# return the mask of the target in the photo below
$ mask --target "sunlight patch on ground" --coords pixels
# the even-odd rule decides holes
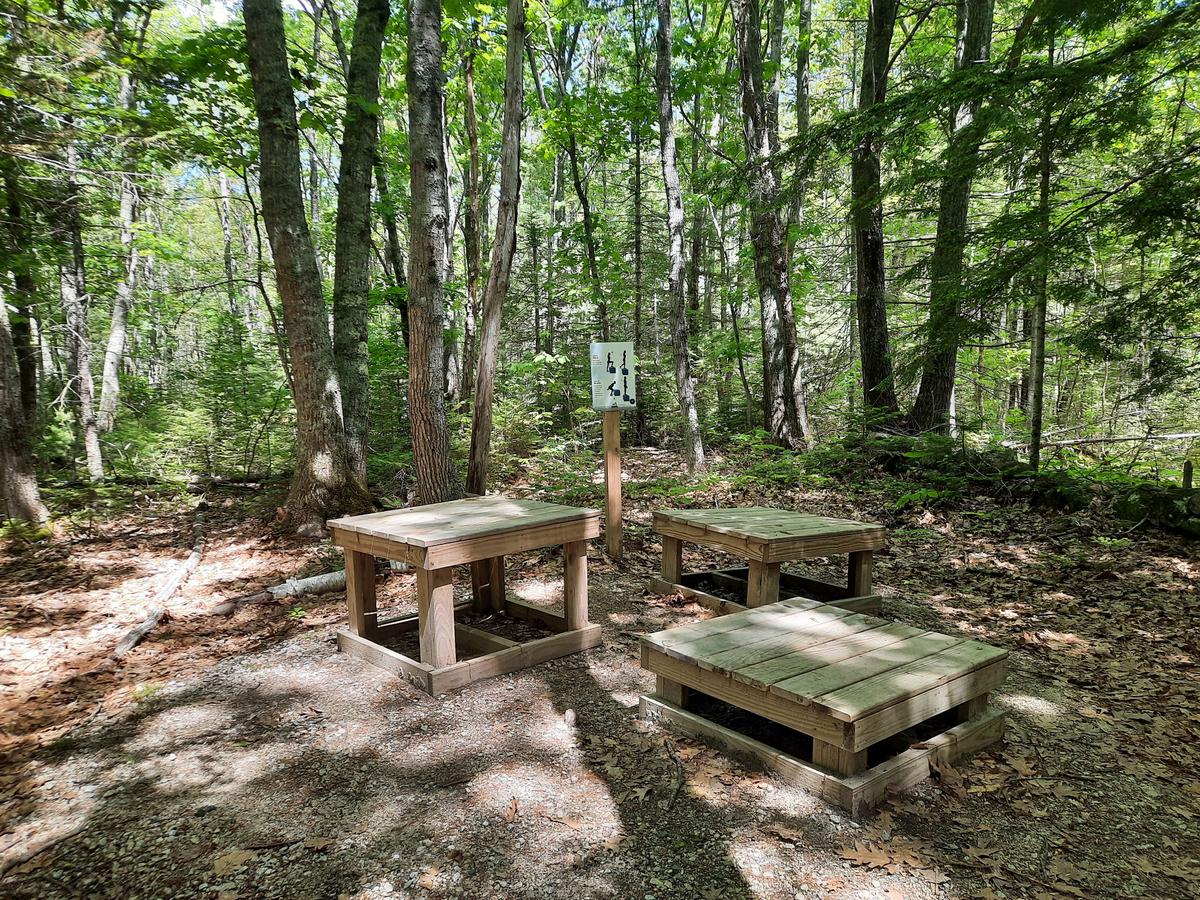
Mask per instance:
[[[740,832],[731,842],[728,853],[729,859],[741,873],[747,885],[751,887],[752,896],[773,897],[780,896],[777,879],[788,870],[777,843],[767,839],[757,829]]]
[[[1049,725],[1063,717],[1065,713],[1060,704],[1045,698],[1025,693],[1006,693],[996,697],[994,702],[1000,705],[1018,711],[1044,725]]]
[[[126,749],[135,753],[157,753],[192,743],[210,739],[234,727],[235,719],[231,708],[221,705],[205,703],[171,707],[149,716],[142,723],[140,733],[125,745]]]
[[[526,579],[521,581],[510,583],[508,589],[510,593],[521,599],[532,603],[547,604],[562,603],[562,583],[557,581],[538,579]]]

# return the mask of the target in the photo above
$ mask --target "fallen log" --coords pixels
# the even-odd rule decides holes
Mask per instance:
[[[200,562],[204,545],[204,509],[206,505],[202,498],[193,527],[193,544],[191,552],[184,562],[171,577],[155,594],[151,601],[151,611],[144,620],[128,632],[116,646],[112,652],[114,658],[121,659],[148,635],[167,613],[165,605],[183,584]]]
[[[338,570],[333,572],[316,575],[301,579],[289,579],[283,583],[261,591],[224,601],[209,610],[209,615],[229,615],[235,612],[240,606],[287,597],[335,592],[345,589],[345,570]]]

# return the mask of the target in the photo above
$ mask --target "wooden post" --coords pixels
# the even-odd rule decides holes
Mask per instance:
[[[752,558],[749,562],[747,594],[747,606],[756,607],[775,602],[779,599],[780,563],[766,563]]]
[[[620,412],[616,410],[604,410],[603,415],[604,466],[606,489],[606,546],[609,557],[615,560],[620,560],[622,553],[623,526],[622,519],[622,494],[620,448]]]
[[[848,586],[851,598],[871,594],[873,583],[873,551],[858,551],[849,553],[849,565]]]
[[[472,595],[472,610],[478,613],[484,614],[491,611],[490,590],[490,572],[488,560],[478,560],[470,563],[470,567]]]
[[[505,581],[505,564],[503,556],[492,557],[487,563],[489,574],[489,594],[491,611],[497,613],[505,612],[507,607]]]
[[[670,584],[681,584],[682,570],[682,543],[680,539],[664,535],[662,539],[663,553],[661,568],[661,580]]]
[[[688,705],[690,689],[682,684],[662,676],[656,676],[655,695],[660,698],[682,709],[686,709]]]
[[[826,742],[818,739],[813,739],[813,762],[817,765],[830,770],[836,774],[844,776],[852,776],[865,770],[867,765],[867,750],[852,751]]]
[[[1193,486],[1193,473],[1194,469],[1192,461],[1190,459],[1184,461],[1183,468],[1183,488],[1187,490],[1191,490]]]
[[[375,578],[375,558],[369,554],[344,548],[346,580],[346,594],[348,610],[349,627],[354,634],[370,639],[374,638],[378,619]]]
[[[564,605],[566,630],[580,630],[588,624],[587,541],[575,541],[563,544],[564,576]]]
[[[418,568],[417,573],[417,585],[419,628],[420,661],[436,669],[451,665],[456,662],[453,598],[452,569],[448,567],[439,569]]]

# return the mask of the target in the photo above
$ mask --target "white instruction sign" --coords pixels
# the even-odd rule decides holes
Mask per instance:
[[[636,372],[634,346],[632,342],[593,342],[590,346],[590,356],[592,407],[597,410],[631,409],[636,407]]]

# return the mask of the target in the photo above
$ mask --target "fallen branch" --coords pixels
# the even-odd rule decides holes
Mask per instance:
[[[85,819],[67,831],[48,840],[38,845],[28,848],[23,852],[10,859],[0,863],[0,878],[3,878],[11,870],[28,863],[45,852],[55,847],[59,844],[77,835],[85,829],[89,821]]]
[[[308,594],[321,594],[343,590],[345,586],[345,573],[344,569],[300,579],[289,579],[282,584],[271,587],[261,591],[224,601],[211,609],[208,615],[230,615],[243,605]]]
[[[199,563],[203,552],[204,542],[204,512],[205,504],[202,499],[199,505],[193,528],[193,545],[190,555],[165,584],[156,592],[151,602],[152,606],[150,614],[138,625],[129,631],[116,646],[112,652],[114,658],[121,659],[148,635],[153,628],[160,622],[166,613],[165,605],[179,589]]]

